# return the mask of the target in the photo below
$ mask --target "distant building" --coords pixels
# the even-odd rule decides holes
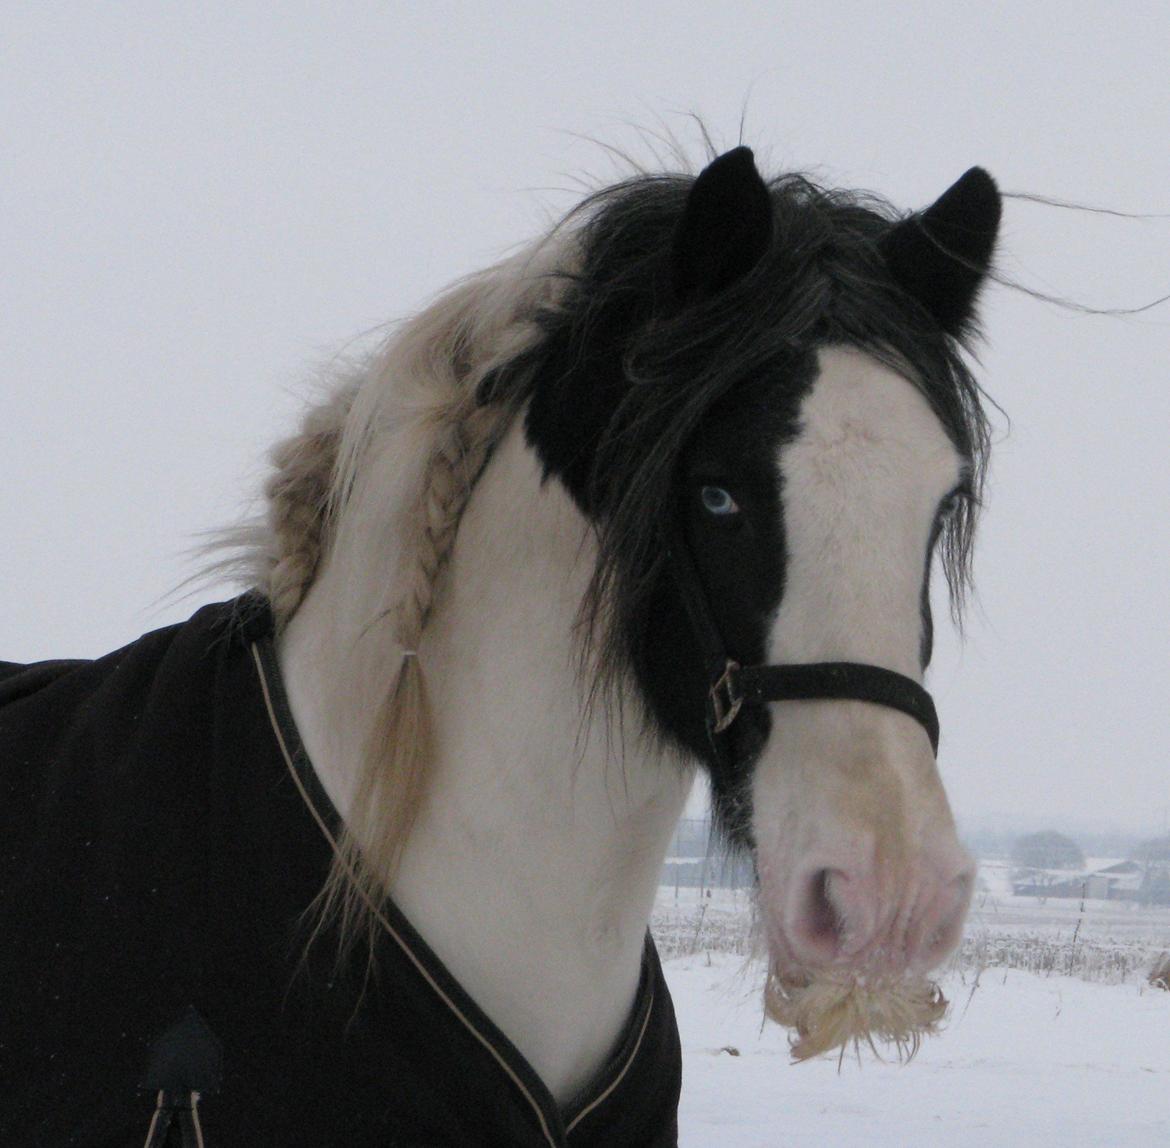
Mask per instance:
[[[1146,867],[1139,862],[1127,860],[1080,872],[1072,872],[1065,870],[1035,870],[1017,871],[1012,878],[1012,890],[1015,895],[1045,898],[1082,898],[1131,901],[1148,900],[1142,885],[1148,885]]]
[[[1134,861],[1123,861],[1098,870],[1088,876],[1088,897],[1096,899],[1137,901],[1143,878],[1143,866]]]

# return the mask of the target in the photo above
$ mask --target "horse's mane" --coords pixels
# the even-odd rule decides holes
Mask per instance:
[[[374,921],[369,910],[383,895],[424,797],[430,745],[430,719],[423,671],[416,653],[463,510],[486,460],[516,414],[521,387],[497,382],[487,402],[485,382],[519,359],[542,337],[537,317],[552,311],[573,257],[569,237],[554,233],[497,265],[463,279],[393,333],[362,362],[348,366],[321,400],[308,408],[296,433],[273,448],[263,517],[225,534],[218,545],[234,554],[217,568],[233,573],[268,597],[278,634],[294,616],[326,561],[339,565],[342,584],[370,585],[370,539],[393,539],[375,567],[382,600],[364,621],[363,638],[398,652],[398,672],[385,683],[383,702],[373,720],[361,771],[331,874],[320,900],[319,924],[337,916],[347,941]]]
[[[361,490],[368,489],[375,460],[391,463],[394,489],[378,491],[382,508],[400,491],[412,503],[397,547],[404,556],[387,597],[395,617],[395,633],[413,647],[430,608],[434,579],[472,485],[489,451],[516,408],[511,395],[498,390],[492,403],[478,402],[484,380],[529,349],[540,337],[537,315],[553,307],[559,284],[554,270],[566,260],[562,245],[544,239],[503,262],[460,281],[415,317],[405,322],[367,358],[341,373],[322,400],[308,408],[296,433],[271,450],[272,473],[265,486],[265,516],[235,536],[238,572],[268,597],[279,631],[297,611],[327,553],[344,551],[343,539],[363,529]],[[404,555],[417,550],[417,570]]]
[[[964,344],[915,319],[881,267],[878,240],[898,214],[870,195],[823,189],[803,176],[787,175],[770,183],[777,224],[774,252],[751,274],[701,311],[658,322],[652,318],[659,273],[693,176],[641,175],[591,196],[537,244],[461,282],[397,331],[359,369],[340,378],[322,402],[308,410],[297,433],[274,448],[264,519],[235,536],[243,545],[236,565],[269,599],[279,630],[292,618],[325,561],[342,565],[342,585],[369,575],[370,537],[393,538],[393,548],[380,550],[382,601],[366,622],[371,638],[399,651],[398,673],[386,685],[333,874],[322,898],[327,917],[336,910],[348,935],[386,887],[424,795],[429,741],[426,690],[416,652],[463,510],[494,445],[539,387],[588,368],[583,349],[634,317],[636,340],[621,349],[621,370],[631,385],[596,445],[594,475],[605,473],[607,493],[595,488],[600,562],[582,614],[601,688],[616,683],[631,663],[630,637],[647,605],[662,552],[661,512],[679,456],[703,415],[739,381],[802,347],[840,343],[858,345],[902,371],[923,393],[972,466],[971,496],[946,525],[940,551],[955,601],[961,601],[988,441],[979,388],[963,361]]]

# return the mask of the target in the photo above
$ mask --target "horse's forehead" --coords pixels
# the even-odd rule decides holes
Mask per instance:
[[[797,433],[780,451],[777,462],[788,481],[799,475],[802,484],[832,492],[849,492],[863,498],[883,486],[891,496],[903,485],[919,490],[927,497],[939,498],[957,481],[963,462],[959,452],[920,389],[892,367],[859,349],[841,346],[820,349],[816,377],[800,402]]]
[[[769,637],[769,658],[774,661],[856,661],[879,665],[912,676],[921,670],[923,566],[941,502],[961,475],[961,456],[919,389],[901,374],[861,351],[830,347],[819,352],[819,374],[800,405],[796,436],[776,453],[781,478],[786,559],[785,591]]]

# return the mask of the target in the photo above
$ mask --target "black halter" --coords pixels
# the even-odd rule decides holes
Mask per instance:
[[[716,756],[726,758],[729,749],[723,737],[744,706],[787,700],[858,700],[889,707],[909,715],[921,724],[929,736],[933,751],[937,754],[940,725],[931,695],[916,681],[890,669],[853,662],[742,666],[727,654],[688,545],[681,541],[673,547],[669,558],[689,617],[702,646],[711,684],[706,697],[706,728]]]

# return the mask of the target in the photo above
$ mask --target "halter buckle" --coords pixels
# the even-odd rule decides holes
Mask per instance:
[[[735,660],[728,659],[720,676],[710,688],[708,696],[712,732],[717,734],[725,731],[735,720],[744,702],[744,696],[738,687],[737,674],[741,667]]]

